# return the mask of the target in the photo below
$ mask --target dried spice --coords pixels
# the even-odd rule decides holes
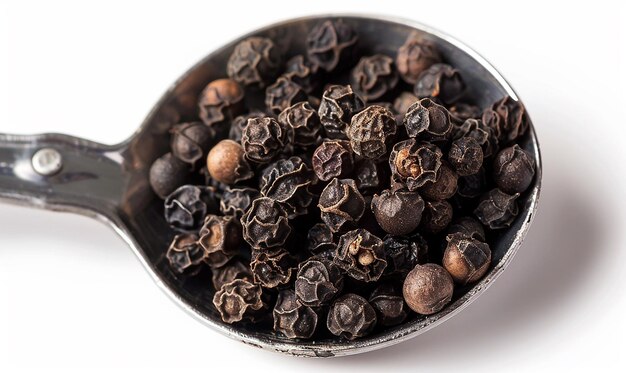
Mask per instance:
[[[165,255],[172,269],[178,273],[191,272],[195,269],[202,263],[205,256],[205,251],[197,242],[198,237],[194,234],[181,234],[175,236],[168,249]]]
[[[176,157],[172,153],[168,153],[154,161],[149,172],[149,182],[153,191],[161,198],[164,199],[171,193],[187,181],[190,171],[188,165]]]
[[[212,267],[220,267],[224,265],[239,252],[239,248],[242,241],[241,232],[241,227],[238,221],[232,216],[226,216],[208,215],[205,219],[202,227],[199,232],[199,243],[205,251],[205,262]]]
[[[481,199],[481,200],[474,212],[474,214],[483,224],[491,229],[502,229],[510,226],[514,220],[518,213],[518,207],[516,201],[519,196],[519,192],[511,195],[506,193],[497,188],[495,188],[486,193]]]
[[[468,119],[477,119],[481,117],[482,110],[478,106],[472,105],[465,103],[457,103],[449,108],[450,117],[453,124],[460,125],[464,123]]]
[[[482,148],[484,158],[489,157],[497,151],[498,147],[498,143],[497,139],[494,135],[493,130],[480,119],[470,119],[465,120],[461,126],[456,129],[455,139],[459,139],[465,137],[473,138]]]
[[[381,106],[371,105],[352,117],[351,123],[348,127],[347,132],[351,147],[354,153],[368,159],[378,159],[387,153],[388,145],[393,138],[396,132],[397,124],[393,113]]]
[[[314,151],[312,159],[312,166],[318,178],[323,181],[327,181],[336,178],[341,178],[346,177],[352,172],[354,165],[352,150],[348,141],[342,140],[328,140],[320,144],[318,148]]]
[[[285,76],[282,76],[277,79],[275,83],[267,87],[266,90],[265,101],[268,111],[272,112],[275,114],[279,114],[284,110],[298,102],[307,100],[307,95],[300,86]]]
[[[404,281],[403,290],[404,300],[411,309],[419,314],[428,315],[438,312],[446,305],[450,302],[453,294],[454,284],[451,276],[442,266],[432,263],[421,265],[417,265],[407,276]]]
[[[482,166],[483,162],[483,152],[481,147],[475,139],[470,137],[462,137],[452,142],[448,155],[448,160],[459,176],[466,176],[474,174],[478,172]]]
[[[252,282],[252,276],[249,264],[245,264],[239,259],[235,258],[226,263],[224,266],[211,268],[213,288],[218,292],[224,284],[229,283],[237,279],[245,279]]]
[[[473,218],[469,216],[465,216],[455,220],[450,225],[447,231],[448,235],[458,235],[461,237],[469,238],[485,242],[486,240],[485,232],[483,226],[480,222]]]
[[[393,190],[384,190],[380,195],[374,194],[371,205],[371,208],[378,223],[387,233],[394,235],[403,235],[408,234],[417,228],[421,220],[422,213],[424,209],[424,202],[417,192],[412,192],[404,188]]]
[[[325,187],[320,196],[318,206],[321,212],[321,220],[326,223],[333,232],[337,232],[354,227],[363,214],[365,209],[365,200],[358,190],[355,181],[351,179],[339,179],[335,178]]]
[[[353,51],[357,41],[357,36],[352,27],[341,21],[334,21],[328,20],[318,24],[312,28],[306,38],[307,51],[308,59],[326,71],[332,71],[341,63],[347,62],[351,59]]]
[[[493,178],[499,188],[503,191],[510,194],[523,192],[531,185],[535,172],[535,163],[531,155],[516,144],[511,147],[504,149],[498,153],[494,160],[493,173]]]
[[[410,34],[404,44],[398,50],[396,58],[396,65],[399,73],[403,80],[410,84],[416,83],[420,74],[432,65],[441,61],[440,55],[434,43],[423,39],[415,34]]]
[[[172,137],[171,144],[172,154],[181,160],[194,166],[199,160],[204,160],[208,151],[215,143],[215,135],[211,129],[200,122],[189,122],[176,125],[171,129]]]
[[[442,162],[437,177],[434,182],[426,182],[423,186],[419,188],[419,191],[423,197],[432,200],[444,200],[452,197],[456,193],[458,177],[455,171],[446,162]]]
[[[405,305],[403,297],[399,291],[390,283],[383,283],[377,287],[371,294],[369,298],[369,302],[376,312],[377,316],[378,324],[382,326],[393,326],[401,323],[407,318],[407,308]]]
[[[363,99],[356,94],[349,85],[344,86],[340,85],[330,85],[324,92],[321,99],[318,111],[319,116],[327,137],[337,139],[347,139],[346,129],[354,115],[364,109],[365,105]]]
[[[276,47],[271,39],[262,37],[251,37],[242,41],[236,45],[227,63],[227,73],[230,78],[245,86],[263,87],[277,75],[280,64],[281,58]]]
[[[288,289],[280,292],[273,310],[274,330],[284,335],[288,338],[299,338],[306,339],[311,338],[315,331],[317,326],[318,316],[316,312],[310,307],[302,304],[297,298],[294,291]]]
[[[218,204],[214,194],[213,188],[209,187],[190,185],[183,185],[170,194],[166,199],[164,203],[164,210],[165,220],[174,228],[185,230],[191,230],[199,228],[208,213],[213,213],[218,211]]]
[[[258,197],[252,204],[250,208],[246,211],[241,219],[243,230],[243,238],[253,247],[262,249],[266,249],[283,246],[292,230],[287,219],[287,212],[280,203],[266,197]]]
[[[422,217],[422,227],[425,232],[436,234],[444,230],[450,223],[453,217],[453,206],[448,202],[444,200],[440,201],[425,201],[425,208]]]
[[[488,269],[491,262],[491,251],[488,244],[465,236],[461,234],[451,234],[446,237],[447,245],[443,256],[442,263],[444,267],[451,275],[454,281],[463,285],[477,281],[484,276]]]
[[[306,305],[313,306],[321,306],[327,304],[342,290],[344,281],[341,271],[333,262],[327,259],[318,257],[313,257],[300,264],[298,270],[295,282],[295,293],[299,301]]]
[[[393,103],[393,110],[396,114],[396,120],[399,126],[403,124],[404,117],[410,107],[419,100],[413,93],[409,92],[401,92],[396,98]]]
[[[376,312],[366,299],[356,294],[348,293],[334,301],[330,308],[327,319],[327,328],[333,334],[346,339],[351,340],[364,336],[372,332],[376,325],[377,319]]]
[[[505,142],[509,142],[515,140],[526,132],[529,126],[524,116],[525,110],[522,104],[509,96],[506,96],[499,101],[493,104],[492,109],[496,113],[499,118],[498,124],[499,129],[498,133],[500,141]]]
[[[250,166],[244,158],[244,150],[240,144],[231,140],[222,140],[211,149],[207,157],[207,168],[210,176],[217,181],[230,185],[249,179],[253,176]]]
[[[359,191],[363,194],[370,194],[377,190],[382,189],[388,176],[375,160],[367,159],[363,159],[356,163],[354,171],[354,178]]]
[[[410,271],[418,264],[425,264],[428,258],[428,244],[420,234],[415,234],[410,236],[398,236],[386,235],[383,241],[384,250],[386,254],[387,267],[384,274],[405,276]]]
[[[244,187],[237,188],[228,188],[224,191],[220,200],[220,211],[225,215],[235,216],[239,220],[251,205],[253,200],[254,200],[260,196],[260,192],[254,188]]]
[[[244,92],[237,82],[230,79],[218,79],[208,84],[201,93],[198,102],[199,112],[199,116],[203,123],[213,129],[216,134],[225,136],[226,124],[243,112],[244,107],[243,104]]]
[[[428,143],[418,142],[414,139],[411,139],[399,142],[394,146],[389,159],[390,168],[392,173],[392,177],[394,181],[404,183],[410,191],[414,191],[428,182],[434,182],[437,178],[442,163],[441,159],[443,155],[440,149],[435,145]]]
[[[280,123],[275,119],[270,117],[264,117],[260,118],[250,118],[242,134],[242,144],[245,154],[246,159],[253,162],[263,164],[271,161],[282,151],[288,143],[291,129],[288,125]]]
[[[285,109],[279,115],[278,120],[283,126],[287,126],[291,128],[289,132],[292,136],[291,143],[302,148],[306,148],[316,144],[321,131],[321,123],[316,111],[311,106],[308,102],[299,102]]]
[[[310,93],[315,89],[318,84],[319,66],[309,61],[302,55],[296,55],[287,61],[284,74],[288,78],[300,86],[306,93]]]
[[[368,282],[378,280],[387,266],[384,248],[382,240],[364,229],[356,229],[345,234],[340,237],[334,261],[348,275],[356,280]]]
[[[361,58],[361,59],[351,72],[350,82],[355,91],[366,101],[373,101],[379,99],[389,92],[394,89],[398,82],[398,75],[394,67],[392,58],[382,54],[375,55]]]
[[[250,264],[250,268],[255,282],[266,288],[274,288],[289,283],[297,265],[295,260],[286,250],[282,249],[267,251],[269,250],[260,250],[252,249],[252,259]]]
[[[271,198],[276,201],[281,203],[288,212],[289,217],[293,217],[307,213],[307,208],[310,204],[313,197],[308,188],[311,183],[315,180],[313,173],[300,157],[293,156],[287,159],[283,159],[269,165],[262,173],[260,183],[260,191],[263,196]]]
[[[262,290],[261,286],[252,283],[245,279],[236,279],[231,282],[223,285],[220,290],[215,293],[213,300],[213,304],[220,314],[223,321],[230,324],[241,321],[246,317],[249,318],[265,307],[262,297]]]
[[[444,107],[435,103],[430,98],[423,98],[413,104],[407,109],[403,122],[409,137],[418,138],[429,141],[443,140],[450,136],[452,131],[452,127],[448,110]]]
[[[442,63],[438,63],[431,66],[419,75],[414,87],[414,92],[417,97],[422,98],[436,98],[445,104],[452,104],[460,98],[464,92],[465,88],[465,84],[458,70],[447,64]]]
[[[333,237],[333,233],[327,225],[323,223],[317,223],[310,228],[307,234],[307,251],[314,255],[321,254],[329,252],[334,252],[336,248]]]
[[[244,128],[247,127],[248,119],[253,118],[261,118],[267,116],[265,113],[258,111],[252,111],[252,112],[242,115],[237,116],[232,120],[230,128],[228,137],[229,139],[240,143],[242,138]]]
[[[482,168],[475,174],[463,177],[459,177],[457,184],[458,184],[457,195],[459,197],[472,199],[478,197],[484,192],[487,185],[487,181],[485,173],[484,168]]]

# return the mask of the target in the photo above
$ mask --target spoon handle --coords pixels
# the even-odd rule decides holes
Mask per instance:
[[[102,215],[109,216],[119,202],[122,194],[124,181],[120,146],[109,146],[62,134],[45,134],[28,136],[4,134],[0,134],[0,200],[54,210],[77,212],[88,215]]]

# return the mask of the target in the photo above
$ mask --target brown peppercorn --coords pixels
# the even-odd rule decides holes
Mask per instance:
[[[519,196],[519,192],[512,195],[506,193],[497,188],[495,188],[483,195],[478,205],[474,211],[474,214],[483,224],[491,229],[501,229],[509,227],[513,222],[519,211],[516,200]]]
[[[381,276],[387,265],[384,248],[382,240],[364,229],[356,229],[345,234],[340,237],[334,261],[348,275],[357,280],[366,282],[377,281]]]
[[[252,276],[249,264],[243,263],[240,259],[234,258],[221,267],[216,267],[211,269],[212,279],[212,283],[215,290],[219,291],[224,284],[231,282],[236,279],[245,279],[251,282],[252,280]]]
[[[365,209],[365,200],[358,190],[355,181],[351,179],[340,179],[334,178],[324,189],[320,196],[318,206],[321,212],[321,218],[329,227],[334,232],[338,232],[356,226],[356,222],[362,217]]]
[[[176,125],[171,129],[172,136],[171,145],[172,153],[179,159],[194,166],[198,161],[205,160],[205,156],[210,148],[215,144],[215,134],[211,129],[200,122],[189,122]]]
[[[225,136],[227,131],[226,125],[242,112],[244,108],[243,104],[244,92],[237,82],[230,79],[217,79],[208,84],[201,93],[198,102],[200,119],[208,126],[213,129],[218,136]]]
[[[263,37],[249,37],[236,45],[227,63],[227,73],[230,78],[245,86],[250,86],[262,88],[277,75],[281,59],[277,48],[274,44],[271,39]]]
[[[399,125],[403,125],[403,120],[407,111],[413,104],[419,100],[413,93],[409,92],[401,92],[396,98],[393,103],[393,108],[396,115],[396,119]]]
[[[469,216],[465,216],[457,219],[451,223],[446,234],[451,235],[459,235],[463,237],[474,239],[482,242],[486,242],[486,238],[484,229],[482,224],[474,218]]]
[[[418,138],[429,141],[438,141],[447,139],[451,135],[452,127],[448,110],[444,107],[435,103],[429,98],[423,98],[416,102],[408,108],[404,117],[403,123],[409,137]]]
[[[422,218],[422,226],[424,231],[430,233],[435,234],[444,230],[450,223],[453,217],[453,208],[451,204],[444,200],[439,201],[425,201],[425,207]]]
[[[251,178],[253,175],[249,165],[244,158],[244,151],[241,145],[231,140],[226,139],[219,142],[211,149],[207,157],[207,166],[210,176],[217,181],[230,185],[237,183],[237,182]]]
[[[452,144],[448,154],[448,160],[459,176],[466,176],[474,174],[478,172],[482,166],[483,162],[483,152],[481,147],[475,139],[470,137],[462,137],[452,142]]]
[[[417,265],[407,276],[404,281],[403,290],[404,299],[408,306],[414,311],[420,314],[427,315],[433,314],[439,311],[450,302],[453,294],[454,286],[453,280],[450,274],[442,267],[433,263],[429,263],[422,265]]]
[[[382,106],[373,105],[366,108],[353,116],[347,130],[347,134],[353,152],[365,158],[372,159],[378,159],[387,153],[389,143],[393,139],[396,132],[397,125],[394,114]]]
[[[324,128],[327,137],[332,138],[347,139],[346,129],[354,115],[362,110],[365,106],[363,99],[353,91],[350,85],[343,86],[341,85],[330,85],[324,92],[319,106],[318,113],[321,122]]]
[[[443,255],[442,264],[456,282],[463,285],[475,282],[482,278],[487,271],[491,262],[491,251],[488,244],[479,241],[471,238],[465,237],[461,234],[454,234],[446,236],[447,246]]]
[[[428,143],[422,143],[418,142],[414,139],[409,139],[395,144],[390,155],[389,160],[393,180],[397,183],[405,183],[407,188],[411,191],[414,191],[428,182],[434,182],[437,178],[442,163],[441,159],[443,155],[440,149],[435,145]]]
[[[300,86],[285,76],[282,76],[277,79],[275,83],[267,87],[265,93],[266,91],[265,101],[268,111],[272,112],[279,115],[282,111],[298,102],[307,100],[307,95]]]
[[[197,242],[198,237],[194,234],[183,234],[175,236],[166,253],[166,257],[173,270],[178,273],[189,272],[193,273],[196,269],[198,269],[205,256],[205,251]]]
[[[411,34],[399,49],[396,58],[396,66],[403,80],[410,84],[415,84],[420,74],[432,65],[441,61],[441,57],[434,43],[423,39],[415,34]]]
[[[260,111],[252,111],[252,112],[242,115],[237,116],[232,120],[229,132],[228,138],[239,143],[241,142],[243,131],[245,127],[246,127],[248,123],[248,119],[253,118],[261,118],[267,116],[267,114]]]
[[[295,283],[295,293],[298,298],[303,304],[311,306],[321,306],[329,303],[335,296],[341,292],[344,282],[343,274],[337,265],[331,261],[327,259],[319,257],[311,257],[299,265]]]
[[[366,101],[374,101],[382,97],[389,92],[394,89],[398,82],[398,75],[393,66],[393,59],[383,54],[378,54],[370,56],[363,57],[354,68],[351,73],[350,82],[355,91]]]
[[[175,190],[186,182],[189,175],[189,166],[171,153],[166,153],[165,155],[155,160],[150,169],[149,174],[149,181],[153,191],[162,199],[164,199]]]
[[[368,303],[366,299],[356,294],[348,293],[334,301],[330,308],[327,319],[327,328],[333,334],[349,340],[353,340],[359,337],[362,337],[372,332],[376,325],[377,321],[376,313],[373,307]]]
[[[220,267],[224,265],[238,253],[241,242],[241,227],[238,221],[231,216],[226,216],[208,215],[205,219],[202,228],[200,229],[198,242],[204,249],[206,253],[204,260],[210,267]]]
[[[283,150],[289,141],[291,128],[286,124],[280,123],[275,119],[271,117],[263,117],[261,118],[250,118],[242,133],[242,145],[245,152],[245,157],[250,161],[261,164],[268,163],[274,159]]]
[[[317,113],[308,102],[299,102],[283,110],[279,115],[278,120],[281,124],[289,126],[292,130],[289,132],[292,136],[291,143],[304,149],[316,144],[321,130],[321,123]]]
[[[317,326],[318,316],[316,312],[310,307],[302,304],[297,298],[293,290],[288,289],[280,292],[273,310],[274,330],[284,335],[288,338],[301,338],[306,339],[311,337],[314,333]]]
[[[262,250],[252,249],[252,256],[250,268],[254,278],[254,282],[259,284],[265,288],[275,288],[289,283],[297,265],[294,259],[285,249],[279,248],[280,249]]]
[[[266,249],[278,247],[282,247],[285,243],[288,237],[291,232],[291,228],[288,222],[287,216],[287,212],[281,204],[271,198],[263,197],[256,198],[250,207],[240,220],[243,227],[243,238],[253,247],[261,249]]]
[[[312,166],[318,178],[323,181],[327,181],[333,178],[342,178],[347,176],[352,172],[354,164],[352,153],[349,142],[344,140],[326,140],[314,151],[312,159]]]
[[[375,309],[377,316],[378,324],[382,326],[393,326],[401,323],[407,318],[407,312],[403,297],[393,284],[387,282],[376,287],[369,297],[369,304]]]
[[[417,192],[412,192],[404,188],[393,190],[384,190],[380,195],[374,194],[371,205],[371,208],[378,223],[387,233],[394,235],[403,235],[408,234],[417,228],[421,220],[422,213],[424,209],[424,201]]]
[[[262,289],[260,285],[256,285],[245,279],[236,279],[231,282],[223,285],[220,290],[216,292],[213,299],[213,303],[215,307],[220,314],[223,321],[230,324],[241,321],[245,318],[250,318],[266,307],[262,298]]]
[[[498,153],[494,160],[493,179],[501,190],[507,193],[522,193],[529,187],[534,177],[535,171],[535,162],[531,155],[526,151],[522,149],[519,145],[516,144],[508,148],[504,149]]]
[[[436,98],[446,105],[452,104],[461,97],[465,89],[465,84],[458,70],[447,64],[442,63],[438,63],[431,66],[420,74],[414,88],[414,92],[418,98]]]
[[[446,162],[442,162],[437,178],[434,182],[428,182],[418,189],[423,197],[432,200],[442,200],[450,198],[456,193],[457,187],[458,177],[456,173]]]
[[[311,29],[307,36],[306,42],[307,48],[307,52],[309,60],[326,71],[331,71],[344,62],[348,62],[352,57],[352,53],[357,41],[357,36],[352,27],[340,20],[336,21],[328,20],[318,24]]]

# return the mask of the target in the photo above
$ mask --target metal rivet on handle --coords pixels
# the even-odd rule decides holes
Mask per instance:
[[[43,176],[49,176],[54,174],[60,171],[62,167],[62,157],[60,153],[56,150],[52,148],[42,148],[33,155],[31,160],[33,169],[39,174]]]

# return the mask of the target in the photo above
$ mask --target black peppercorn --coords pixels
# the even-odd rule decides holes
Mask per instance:
[[[250,267],[252,273],[254,277],[254,282],[266,288],[274,288],[286,284],[291,280],[292,274],[297,266],[295,261],[285,249],[280,248],[275,250],[259,250],[253,249]]]
[[[494,160],[493,179],[501,190],[507,193],[522,193],[529,187],[534,177],[535,171],[535,164],[533,159],[529,153],[521,148],[517,145],[504,149],[498,153]]]
[[[243,238],[253,247],[263,249],[278,247],[284,245],[291,231],[287,218],[287,212],[280,203],[266,197],[260,197],[253,201],[250,207],[244,214],[241,220],[243,228]]]
[[[480,196],[484,192],[487,185],[487,179],[485,173],[484,168],[480,168],[478,172],[472,175],[467,176],[463,177],[459,177],[458,182],[457,196],[464,198],[472,199]]]
[[[318,178],[323,181],[327,181],[333,178],[341,178],[346,177],[352,172],[354,164],[352,153],[349,142],[344,140],[326,140],[314,151],[312,159],[312,166]]]
[[[242,115],[237,116],[232,120],[229,132],[228,138],[236,142],[240,143],[241,141],[244,128],[247,127],[248,119],[253,118],[259,118],[267,116],[265,113],[258,111],[254,111],[249,113]]]
[[[403,277],[418,264],[422,264],[427,261],[429,248],[427,243],[421,235],[417,234],[409,236],[396,236],[388,235],[384,237],[383,244],[386,255],[387,267],[384,274],[395,275],[399,275]]]
[[[473,218],[468,216],[467,216],[454,220],[450,225],[447,231],[447,235],[459,235],[463,237],[474,239],[485,242],[486,240],[485,232],[483,226],[480,222]]]
[[[324,91],[318,111],[319,116],[327,137],[332,138],[347,139],[346,128],[350,123],[353,116],[365,107],[364,101],[352,89],[350,85],[343,86],[341,85],[331,85]]]
[[[453,206],[448,202],[444,200],[440,201],[426,201],[424,212],[422,218],[422,227],[425,232],[436,234],[444,230],[450,223],[453,217]]]
[[[525,110],[522,104],[509,96],[506,96],[499,101],[493,104],[491,109],[497,113],[498,120],[492,117],[493,121],[489,121],[494,127],[498,127],[497,132],[501,142],[510,142],[515,140],[524,134],[527,130],[529,125],[524,116]]]
[[[408,110],[413,104],[419,100],[413,93],[409,92],[401,92],[396,98],[393,103],[393,108],[396,115],[396,120],[399,126],[403,124],[403,120]]]
[[[377,319],[376,312],[366,299],[356,294],[349,293],[344,295],[333,302],[328,313],[327,320],[327,327],[330,332],[337,336],[350,340],[362,337],[372,332],[376,325]]]
[[[178,273],[189,272],[194,272],[200,265],[202,263],[205,256],[205,251],[197,242],[198,237],[194,234],[183,234],[175,236],[166,253],[166,257],[173,270]]]
[[[313,198],[308,189],[309,185],[315,180],[314,174],[304,162],[299,157],[293,156],[289,158],[277,161],[269,165],[263,172],[260,179],[260,190],[261,194],[283,204],[290,218],[307,213],[307,209]]]
[[[475,139],[470,137],[462,137],[452,142],[448,155],[448,160],[459,176],[466,176],[474,174],[478,172],[482,166],[483,160],[483,152],[481,147]]]
[[[458,177],[456,173],[446,162],[442,162],[437,177],[434,182],[426,182],[423,186],[419,188],[419,191],[423,197],[432,200],[442,200],[450,198],[456,193],[457,187]]]
[[[396,133],[397,124],[393,113],[381,106],[371,105],[353,116],[347,130],[347,135],[350,141],[352,150],[357,154],[365,158],[372,159],[377,159],[386,154],[389,143]]]
[[[477,207],[474,211],[474,214],[483,224],[491,229],[500,229],[508,227],[511,225],[518,213],[518,208],[516,200],[520,193],[516,193],[512,195],[506,193],[497,188],[495,188],[483,195]]]
[[[414,93],[420,98],[428,97],[429,98],[436,98],[445,104],[452,104],[460,98],[465,89],[465,84],[461,77],[460,73],[456,69],[449,65],[442,63],[438,63],[431,66],[420,74],[414,88]]]
[[[404,44],[398,50],[396,58],[396,66],[403,80],[410,84],[415,84],[420,74],[432,65],[441,61],[441,57],[436,47],[432,42],[423,39],[415,34],[410,34]]]
[[[291,128],[288,125],[280,123],[275,119],[270,117],[265,117],[261,118],[250,118],[242,133],[242,145],[245,152],[246,159],[256,163],[268,163],[274,159],[285,147],[288,143]]]
[[[318,24],[310,30],[306,40],[307,52],[310,61],[327,71],[332,71],[342,62],[347,62],[351,59],[353,50],[357,40],[357,36],[352,27],[341,21],[334,21],[328,20]]]
[[[166,199],[164,203],[164,210],[165,220],[174,228],[185,230],[191,230],[199,228],[207,214],[219,211],[218,203],[214,194],[214,189],[210,187],[190,185],[183,185],[170,194]]]
[[[224,284],[229,283],[236,279],[245,279],[251,282],[252,280],[252,276],[249,264],[244,264],[240,259],[234,258],[223,266],[219,267],[211,268],[213,286],[216,291],[220,290]]]
[[[199,242],[206,252],[205,261],[210,267],[220,267],[224,265],[238,253],[241,242],[241,226],[233,216],[226,216],[208,215],[205,219],[202,227],[199,232]]]
[[[161,198],[164,199],[175,190],[187,181],[189,174],[189,167],[184,162],[172,155],[172,153],[168,153],[154,161],[149,172],[149,181],[153,191]]]
[[[295,284],[295,293],[299,301],[306,305],[313,306],[321,306],[328,303],[342,290],[344,281],[341,271],[333,262],[327,259],[319,257],[313,257],[299,264]]]
[[[272,112],[279,115],[282,111],[298,102],[307,100],[307,95],[300,86],[285,76],[282,76],[277,79],[275,83],[266,88],[266,92],[265,101],[268,111]]]
[[[450,107],[449,110],[451,120],[454,124],[459,125],[463,124],[467,119],[475,119],[480,118],[481,114],[481,110],[478,106],[472,105],[465,103],[457,103]]]
[[[419,314],[428,315],[438,312],[446,305],[450,302],[453,294],[454,284],[451,275],[442,267],[436,264],[429,263],[422,265],[417,265],[407,276],[404,281],[403,290],[404,300],[411,309]]]
[[[362,58],[351,72],[351,78],[350,82],[355,91],[366,101],[373,101],[382,97],[390,91],[394,89],[398,82],[398,76],[393,65],[393,59],[385,55],[379,54]]]
[[[307,93],[311,93],[319,83],[317,78],[319,74],[319,66],[309,61],[302,55],[296,55],[287,61],[285,69],[284,75],[300,86]]]
[[[334,252],[336,248],[333,238],[333,233],[327,225],[323,223],[317,223],[310,228],[307,234],[307,242],[306,246],[308,251],[313,255],[329,253],[330,252]]]
[[[316,144],[321,131],[321,123],[317,113],[308,102],[299,102],[283,110],[278,117],[278,121],[292,129],[290,133],[292,136],[291,143],[302,148],[306,148]]]
[[[340,237],[334,261],[348,275],[357,280],[366,282],[377,281],[381,276],[387,265],[384,248],[382,240],[364,229],[356,229],[345,234]]]
[[[335,178],[325,187],[320,196],[318,206],[321,211],[321,218],[329,227],[334,233],[354,227],[363,214],[365,209],[365,200],[358,190],[355,181],[351,179],[339,179]]]
[[[284,335],[288,338],[301,338],[306,339],[311,337],[314,333],[317,326],[318,316],[316,312],[310,307],[302,304],[297,298],[293,290],[288,289],[280,292],[273,310],[274,330]]]
[[[459,139],[465,137],[473,138],[482,148],[484,158],[488,158],[497,151],[498,145],[498,141],[494,134],[492,129],[479,119],[475,119],[469,118],[461,126],[456,129],[455,139]]]
[[[395,144],[389,158],[389,162],[392,173],[392,177],[395,182],[403,182],[410,191],[414,191],[428,182],[434,182],[437,178],[442,163],[441,159],[443,155],[440,149],[435,145],[428,143],[422,143],[418,142],[414,139],[409,139]]]
[[[235,216],[238,220],[243,216],[244,212],[249,208],[253,201],[260,196],[259,191],[255,189],[246,187],[239,188],[228,188],[224,191],[220,200],[220,211],[225,215]]]
[[[418,137],[424,140],[432,141],[445,140],[451,133],[452,127],[448,110],[444,107],[435,103],[430,98],[423,98],[413,104],[408,108],[404,117],[403,123],[406,129],[408,136],[414,138]]]
[[[227,139],[219,142],[211,149],[207,157],[207,168],[210,175],[213,179],[226,184],[231,185],[241,181],[249,179],[253,176],[250,166],[244,158],[244,150],[240,144],[232,140]]]
[[[471,238],[466,237],[461,234],[453,234],[446,237],[447,245],[443,255],[442,264],[456,282],[463,285],[478,281],[487,271],[491,262],[491,251],[488,244],[482,242]]]
[[[215,136],[212,130],[200,122],[189,122],[179,124],[174,126],[171,131],[172,135],[171,145],[172,153],[179,159],[194,166],[199,160],[204,160],[208,150],[214,145]]]
[[[376,312],[377,316],[378,324],[382,326],[393,326],[401,323],[407,318],[407,312],[403,298],[399,291],[390,283],[383,283],[375,288],[369,298],[369,302]]]
[[[276,76],[279,68],[281,58],[275,45],[270,39],[262,37],[249,37],[236,45],[227,63],[227,73],[230,78],[245,86],[263,87]]]
[[[243,103],[244,92],[237,82],[230,79],[218,79],[208,84],[201,93],[198,102],[200,119],[208,126],[213,129],[218,136],[226,136],[227,124],[244,110]]]
[[[231,282],[223,285],[220,290],[215,293],[213,300],[213,304],[220,314],[223,321],[230,324],[241,321],[246,317],[249,318],[259,311],[266,307],[262,298],[262,289],[260,285],[256,285],[245,279],[236,279]]]
[[[353,173],[355,181],[359,191],[363,194],[370,194],[383,188],[386,178],[388,178],[388,173],[384,172],[385,170],[376,161],[369,159],[363,159],[357,162]]]
[[[420,222],[425,203],[417,192],[412,192],[404,188],[393,190],[384,190],[380,195],[374,194],[371,205],[371,208],[378,223],[387,233],[394,235],[404,235],[409,233],[416,229]]]

